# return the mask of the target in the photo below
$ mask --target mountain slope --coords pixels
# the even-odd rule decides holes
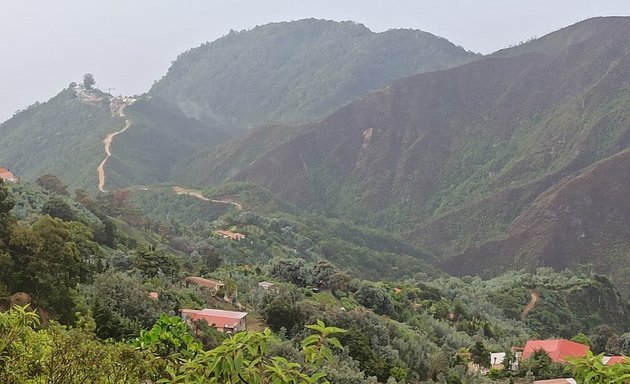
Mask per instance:
[[[180,55],[169,70],[167,75],[154,85],[149,94],[175,104],[189,116],[239,126],[250,126],[273,122],[295,122],[309,120],[325,115],[352,101],[367,91],[379,88],[395,79],[418,73],[450,67],[474,59],[476,55],[452,44],[445,39],[418,30],[392,30],[381,33],[373,33],[361,24],[309,19],[290,22],[274,23],[239,32],[232,31],[222,38]]]
[[[239,127],[271,120],[301,120],[315,117],[343,106],[367,90],[376,88],[396,78],[419,72],[451,66],[473,59],[476,55],[455,46],[446,40],[421,31],[397,30],[376,34],[355,23],[312,20],[271,24],[240,33],[233,32],[223,38],[181,55],[164,78],[155,85],[149,95],[139,97],[136,103],[125,108],[123,119],[115,106],[110,112],[110,104],[115,102],[111,95],[95,90],[83,93],[87,98],[77,97],[76,89],[68,88],[46,103],[37,104],[2,124],[0,130],[1,162],[29,180],[45,173],[54,173],[66,180],[72,188],[94,189],[98,182],[96,169],[105,156],[101,141],[109,134],[120,131],[129,120],[129,129],[112,139],[112,155],[105,164],[106,189],[170,181],[199,182],[198,173],[209,169],[207,150],[243,131]],[[264,146],[253,145],[252,160],[259,156]],[[276,138],[292,136],[291,132],[277,130]],[[274,138],[267,147],[272,148],[281,140]],[[190,168],[192,176],[181,175]],[[228,158],[222,151],[219,159]],[[250,163],[241,161],[239,167]]]
[[[121,129],[125,124],[123,119],[112,116],[108,95],[95,91],[91,94],[91,98],[82,100],[72,87],[68,87],[45,103],[36,104],[19,113],[0,125],[0,163],[9,164],[19,177],[33,180],[43,174],[52,173],[71,183],[73,187],[96,187],[98,181],[96,169],[100,162],[105,156],[102,141],[106,134]]]
[[[595,267],[613,278],[623,292],[630,292],[630,283],[627,278],[630,273],[628,258],[630,250],[630,178],[630,149],[600,161],[585,169],[564,179],[538,196],[512,223],[507,238],[489,242],[477,247],[469,248],[462,254],[449,258],[439,265],[452,274],[481,274],[490,267],[497,273],[496,265],[512,268],[525,268],[531,266],[549,266],[559,270],[574,267],[579,264],[589,268]]]
[[[111,145],[112,156],[107,160],[104,169],[106,177],[105,189],[140,184],[160,182],[170,177],[173,167],[182,167],[196,150],[201,150],[230,138],[230,134],[220,127],[205,125],[156,100],[141,98],[125,105],[121,100],[98,90],[87,91],[73,84],[47,102],[31,106],[0,125],[0,163],[10,167],[20,177],[31,181],[43,174],[52,173],[66,181],[72,189],[77,188],[96,190],[98,184],[97,167],[106,156],[103,141],[107,135],[119,131],[129,122],[129,128],[114,138]]]
[[[572,26],[573,37],[583,25],[591,31],[594,23],[604,24],[577,42],[557,45],[560,49],[554,53],[528,53],[507,57],[491,57],[444,71],[422,74],[395,82],[384,90],[373,93],[333,114],[296,137],[273,149],[236,175],[233,179],[257,182],[299,205],[363,223],[408,233],[410,239],[446,256],[459,253],[468,247],[507,236],[511,222],[545,191],[557,183],[596,162],[614,155],[630,145],[630,118],[626,112],[630,106],[630,45],[626,38],[630,33],[630,18],[600,18]],[[586,257],[602,268],[607,258],[603,249],[601,255]],[[497,255],[504,267],[512,264],[508,257],[504,259]],[[624,236],[621,230],[610,235],[616,239]],[[543,256],[539,253],[534,253],[534,260]],[[557,32],[548,36],[557,40]],[[570,265],[582,259],[576,256]],[[540,239],[528,238],[529,243]]]

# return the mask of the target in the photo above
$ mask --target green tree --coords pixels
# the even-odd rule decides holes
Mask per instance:
[[[16,203],[13,200],[10,196],[9,192],[3,180],[0,178],[0,252],[2,252],[2,248],[7,245],[9,240],[11,229],[15,223],[15,219],[10,213]]]
[[[368,308],[373,309],[376,313],[386,315],[393,315],[394,307],[391,299],[388,293],[383,289],[375,286],[368,282],[362,282],[354,296],[358,303]]]
[[[202,250],[202,254],[205,260],[205,264],[209,273],[213,272],[218,269],[222,262],[219,254],[214,247],[206,247]]]
[[[276,295],[266,295],[264,300],[269,300],[264,304],[263,316],[269,327],[274,331],[278,331],[282,328],[286,329],[291,335],[304,325],[310,315],[301,305],[301,297],[298,291],[292,290],[283,291]]]
[[[377,377],[381,381],[385,381],[390,375],[391,368],[388,364],[384,357],[375,352],[370,345],[369,335],[356,326],[351,326],[346,333],[340,336],[341,343],[349,349],[349,353],[352,358],[359,362],[360,369],[368,375]]]
[[[92,89],[95,84],[95,82],[93,74],[89,73],[85,73],[83,79],[83,84],[86,90],[87,89]]]
[[[303,384],[328,383],[325,379],[326,374],[321,370],[322,365],[332,361],[333,357],[331,345],[341,349],[341,344],[333,335],[343,333],[343,330],[335,327],[327,327],[319,320],[316,324],[306,326],[316,333],[305,338],[301,343],[301,363],[294,362],[279,356],[270,356],[269,351],[272,344],[278,341],[268,329],[262,332],[241,332],[226,340],[218,347],[209,351],[199,353],[192,359],[177,367],[169,367],[168,371],[169,377],[158,382],[163,383],[217,383],[270,384],[274,383]]]
[[[491,364],[490,363],[490,354],[485,345],[480,341],[476,341],[474,346],[470,348],[471,358],[472,362],[480,366],[485,368],[489,368]]]
[[[582,344],[587,345],[590,347],[594,346],[593,345],[591,339],[587,336],[581,332],[577,334],[572,338],[571,337],[571,341]]]
[[[71,221],[76,220],[76,216],[70,205],[66,203],[63,199],[53,196],[43,205],[42,209],[42,213],[55,217],[59,218],[65,221]]]
[[[30,226],[18,225],[13,229],[9,245],[12,258],[12,278],[7,284],[12,292],[22,291],[31,294],[39,302],[65,322],[70,322],[74,315],[73,310],[74,304],[72,296],[72,292],[80,282],[87,282],[92,276],[94,269],[86,262],[95,255],[93,253],[97,248],[91,240],[91,231],[81,223],[75,222],[67,222],[46,215],[41,217]]]
[[[160,272],[167,276],[172,277],[178,270],[178,262],[171,256],[162,251],[161,251],[150,245],[148,246],[142,246],[136,249],[134,253],[134,266],[144,273],[147,277],[152,278],[157,276]]]
[[[618,344],[618,338],[617,331],[610,326],[606,324],[595,327],[592,331],[591,337],[592,343],[592,349],[594,353],[604,353],[602,352],[616,353],[619,345],[612,345],[614,344]]]
[[[106,272],[95,277],[92,286],[83,287],[83,292],[86,296],[88,304],[92,310],[96,324],[96,334],[103,339],[111,338],[118,339],[135,337],[141,329],[149,328],[157,321],[161,314],[174,314],[175,302],[169,299],[167,295],[160,295],[158,300],[149,299],[149,291],[137,277],[121,273]]]
[[[14,261],[9,251],[8,246],[10,239],[10,235],[13,229],[15,222],[15,218],[9,213],[14,205],[14,201],[10,198],[8,190],[2,179],[0,179],[0,305],[8,303],[8,298],[10,294],[9,286],[14,285],[14,278],[13,273]]]
[[[602,359],[604,354],[596,355],[589,351],[587,356],[576,358],[570,358],[569,361],[574,377],[580,383],[596,383],[619,384],[626,384],[630,383],[630,360],[626,359],[624,363],[619,363],[608,366],[603,364]]]
[[[136,383],[143,382],[151,362],[155,360],[152,355],[137,351],[128,345],[120,343],[101,343],[87,330],[81,327],[65,327],[53,322],[45,329],[38,329],[40,318],[26,307],[15,306],[8,311],[0,313],[0,382],[9,384],[32,383],[56,383],[73,384],[94,383],[98,384],[113,383]]]
[[[536,379],[546,379],[558,377],[561,377],[563,373],[563,366],[557,363],[554,363],[546,351],[542,349],[539,349],[534,351],[528,359],[523,362],[523,370],[528,370],[532,372]]]
[[[36,182],[39,186],[48,191],[59,195],[68,196],[69,194],[67,190],[67,186],[55,175],[51,174],[46,174],[39,177]]]

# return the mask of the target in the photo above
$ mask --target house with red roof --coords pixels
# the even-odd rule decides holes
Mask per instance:
[[[228,230],[217,230],[213,232],[223,238],[227,238],[227,239],[240,241],[246,237],[244,234],[240,233],[233,232]]]
[[[554,362],[564,364],[567,362],[567,357],[581,357],[586,356],[590,348],[589,346],[571,341],[566,339],[556,339],[552,340],[531,340],[526,343],[523,352],[523,359],[527,359],[532,355],[534,351],[542,349],[547,353]]]
[[[209,326],[213,327],[222,332],[233,334],[247,329],[246,320],[247,312],[241,312],[213,309],[196,310],[190,309],[181,309],[180,312],[182,318],[192,326],[197,321],[205,321]]]
[[[609,365],[618,364],[624,363],[630,361],[630,358],[626,356],[603,356],[602,359],[602,363],[605,365]]]
[[[1,179],[7,182],[15,182],[17,181],[17,177],[8,169],[4,167],[0,167],[0,179]]]
[[[225,285],[222,281],[210,279],[194,276],[189,276],[184,279],[185,286],[187,287],[191,284],[204,288],[206,288],[212,291],[216,294]]]
[[[534,384],[577,384],[576,380],[572,378],[558,378],[560,379],[540,380],[534,381]]]

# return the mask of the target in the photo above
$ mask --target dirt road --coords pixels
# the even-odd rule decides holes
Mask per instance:
[[[521,315],[521,319],[524,320],[528,313],[533,309],[540,298],[539,294],[535,290],[531,290],[530,293],[531,297],[530,301],[525,307]]]
[[[220,200],[210,199],[204,196],[198,191],[188,189],[178,186],[174,186],[173,191],[177,194],[184,194],[189,195],[201,200],[206,201],[217,203],[234,205],[237,209],[242,210],[242,205],[237,202],[229,200]]]
[[[117,135],[125,132],[129,128],[131,124],[131,120],[125,119],[125,126],[119,131],[108,134],[104,140],[103,140],[106,157],[102,160],[97,169],[98,177],[98,188],[100,192],[106,192],[105,187],[106,178],[104,168],[107,161],[111,156],[111,146],[113,138]]]

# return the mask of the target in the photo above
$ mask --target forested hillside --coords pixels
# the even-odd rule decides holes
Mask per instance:
[[[132,98],[116,98],[97,89],[85,89],[74,83],[47,102],[35,104],[0,125],[0,163],[11,168],[21,177],[32,181],[43,174],[52,173],[61,176],[71,187],[95,190],[99,184],[96,168],[105,157],[102,139],[129,126],[111,142],[112,155],[104,166],[105,177],[104,190],[173,181],[197,184],[208,179],[205,169],[208,151],[213,147],[244,132],[246,128],[266,122],[305,121],[322,116],[395,79],[417,73],[450,67],[475,59],[476,55],[426,32],[410,30],[394,30],[377,34],[357,23],[310,20],[271,24],[240,32],[232,32],[222,38],[182,54],[173,64],[167,75],[157,82],[148,94]],[[270,144],[256,147],[250,156],[257,157],[267,148],[277,145],[280,139],[276,136],[263,139]],[[187,172],[199,170],[194,181]],[[120,104],[123,99],[131,102],[122,109]],[[245,166],[244,159],[238,159],[236,166]],[[291,132],[280,132],[280,136],[291,136]]]
[[[181,54],[164,77],[153,86],[149,94],[175,104],[186,114],[203,121],[208,120],[241,127],[250,127],[268,123],[304,122],[323,116],[360,97],[368,91],[380,88],[394,80],[414,74],[452,67],[478,57],[443,38],[418,30],[391,30],[381,33],[374,33],[364,26],[353,22],[339,22],[311,19],[290,22],[272,23],[245,31],[232,31],[224,37]]]
[[[0,380],[19,383],[61,377],[68,382],[106,383],[118,380],[163,380],[168,383],[235,375],[303,375],[324,378],[334,384],[402,382],[417,383],[490,381],[467,367],[469,363],[489,366],[488,351],[503,351],[536,337],[572,337],[591,344],[595,352],[630,353],[630,334],[627,327],[630,310],[606,278],[540,269],[533,273],[512,273],[490,280],[438,276],[430,268],[420,273],[406,267],[394,280],[383,281],[380,273],[365,281],[351,269],[341,269],[329,253],[317,253],[323,237],[332,242],[362,244],[365,257],[352,263],[367,270],[379,254],[391,259],[390,252],[417,252],[383,235],[309,216],[292,217],[255,202],[265,193],[253,191],[251,186],[239,185],[213,192],[243,196],[243,205],[191,222],[184,217],[163,222],[145,217],[132,203],[129,192],[120,191],[91,198],[81,190],[69,198],[62,182],[49,175],[38,182],[43,188],[21,183],[6,186],[0,182],[1,255],[0,306],[21,305],[0,314],[3,362]],[[178,308],[218,308],[247,310],[249,330],[232,338],[199,323],[194,333],[176,316]],[[541,365],[534,360],[523,362],[524,368],[516,372],[498,371],[493,375],[522,375],[533,368],[542,379],[560,372],[562,367]],[[225,285],[218,293],[189,286],[183,278],[193,275],[224,281]],[[229,240],[211,234],[220,227],[247,234],[244,241]],[[177,199],[191,197],[162,194],[161,201],[186,206],[190,203]],[[274,282],[276,289],[266,292],[257,285],[262,281]],[[229,364],[238,361],[239,350],[247,364]],[[283,358],[300,364],[293,369]],[[267,326],[275,333],[258,331]],[[528,305],[535,293],[539,300]],[[373,266],[382,273],[386,266]],[[276,362],[276,371],[266,370]]]
[[[623,382],[630,376],[630,361],[604,367],[601,354],[630,356],[630,114],[630,17],[594,18],[483,58],[427,33],[408,29],[374,33],[358,23],[309,20],[270,24],[235,33],[182,54],[146,96],[117,97],[93,88],[94,78],[87,73],[83,84],[73,83],[47,102],[31,106],[0,125],[0,166],[10,168],[20,180],[0,181],[0,383],[245,383],[398,384],[531,383],[535,379],[573,376],[582,382]],[[516,366],[491,367],[490,352],[503,352],[511,362],[514,348],[538,338],[566,338],[589,346],[594,353],[561,366],[540,350]],[[190,313],[208,308],[237,312],[238,323],[196,320]]]
[[[135,98],[114,97],[97,89],[85,90],[82,84],[71,83],[69,87],[44,103],[36,103],[0,125],[0,163],[10,167],[20,178],[33,181],[43,174],[53,173],[64,179],[72,189],[79,188],[95,191],[99,183],[97,168],[106,156],[103,140],[109,135],[120,131],[128,124],[124,134],[116,135],[111,144],[112,156],[105,165],[105,189],[114,189],[118,187],[162,182],[176,175],[190,162],[195,151],[204,150],[231,137],[232,133],[220,126],[202,124],[196,120],[185,117],[182,113],[166,104],[145,97]]]
[[[96,188],[98,182],[96,170],[101,160],[105,157],[102,140],[109,133],[119,130],[124,124],[123,119],[111,116],[109,96],[96,90],[92,91],[90,99],[82,100],[77,96],[75,85],[71,85],[45,103],[35,104],[23,111],[17,113],[10,119],[0,125],[0,163],[11,168],[20,177],[33,180],[44,174],[53,173],[77,186]]]
[[[299,206],[404,234],[412,241],[443,257],[505,237],[511,231],[520,235],[518,243],[508,242],[504,248],[486,247],[482,252],[492,263],[456,262],[458,273],[491,273],[496,270],[547,265],[558,268],[589,264],[601,272],[613,274],[616,282],[623,284],[626,272],[613,262],[612,248],[625,255],[625,240],[630,223],[620,209],[598,211],[598,217],[587,216],[590,211],[574,209],[561,221],[559,216],[566,205],[592,204],[574,199],[555,209],[538,209],[552,197],[567,191],[566,199],[579,195],[596,205],[624,206],[627,193],[604,195],[597,191],[561,189],[570,177],[576,178],[573,188],[593,184],[576,181],[600,175],[595,166],[614,187],[625,188],[625,172],[605,172],[624,157],[621,151],[628,147],[628,123],[626,111],[630,103],[630,94],[624,80],[629,76],[630,60],[626,36],[630,30],[629,18],[601,18],[570,26],[572,37],[583,27],[589,31],[585,38],[574,43],[568,41],[553,53],[528,53],[511,57],[491,57],[444,71],[423,74],[401,80],[338,111],[315,125],[302,127],[302,133],[269,151],[234,176],[232,180],[244,180],[259,183]],[[556,229],[530,237],[521,230],[534,222],[533,211],[543,215],[540,220],[552,222]],[[560,233],[572,244],[570,237],[591,245],[568,247],[554,240]],[[567,34],[562,30],[539,39],[554,41]],[[553,243],[548,254],[540,246]],[[593,32],[593,23],[602,25]]]

